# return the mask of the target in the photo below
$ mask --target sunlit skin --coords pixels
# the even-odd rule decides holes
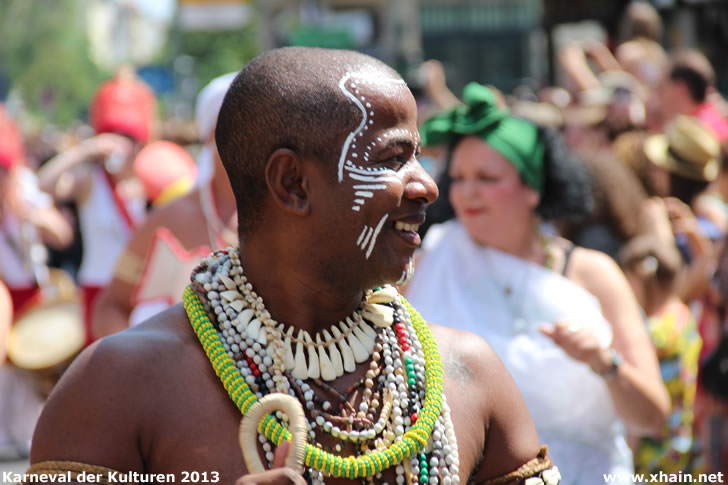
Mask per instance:
[[[362,207],[365,224],[373,227],[386,213],[387,217],[378,244],[374,246],[375,256],[382,257],[386,254],[388,259],[396,262],[398,280],[411,263],[413,252],[420,244],[420,237],[415,229],[396,229],[397,222],[412,225],[421,225],[425,218],[425,205],[434,202],[438,195],[436,184],[415,158],[420,154],[420,139],[417,129],[415,100],[404,84],[392,86],[391,96],[383,97],[381,91],[368,94],[368,98],[375,101],[371,107],[374,129],[368,130],[360,140],[360,144],[372,146],[368,160],[363,160],[361,165],[382,174],[378,177],[377,185],[385,185],[383,189],[373,191],[373,198]],[[349,177],[347,184],[355,194],[356,188],[361,187],[362,182]],[[387,274],[387,282],[396,282]],[[393,125],[388,126],[390,119]]]
[[[533,242],[534,226],[537,222],[534,213],[540,198],[536,191],[523,182],[516,168],[502,155],[486,143],[475,137],[466,137],[458,144],[453,153],[449,174],[452,179],[450,194],[450,201],[458,218],[471,236],[478,244],[490,246],[528,259]]]
[[[647,307],[647,303],[646,292],[645,284],[643,278],[635,271],[629,268],[623,268],[623,272],[633,291],[637,300],[640,304],[643,309]]]
[[[339,280],[338,290],[343,289],[343,283],[356,275],[356,284],[371,287],[397,282],[408,269],[415,250],[421,242],[417,231],[395,229],[397,222],[418,225],[424,222],[426,205],[434,202],[438,194],[437,185],[416,159],[420,149],[420,138],[417,130],[416,105],[414,98],[406,86],[390,85],[385,90],[381,87],[361,86],[361,93],[371,105],[368,109],[375,114],[371,118],[374,122],[364,134],[356,137],[356,148],[350,152],[358,151],[358,157],[349,157],[357,166],[372,170],[379,175],[376,185],[384,187],[371,190],[373,196],[365,200],[358,210],[351,210],[356,192],[365,182],[351,178],[351,172],[344,170],[344,180],[335,191],[327,191],[318,186],[331,184],[331,172],[337,167],[320,164],[312,167],[312,210],[327,212],[314,222],[318,228],[311,230],[323,241],[332,239],[340,241],[321,270],[330,280]],[[369,258],[356,243],[364,227],[375,228],[385,215],[385,220]],[[363,147],[370,147],[367,160],[363,156]],[[348,208],[333,211],[331,207]]]
[[[401,225],[423,223],[425,206],[435,200],[438,188],[416,160],[420,142],[415,101],[408,89],[394,85],[386,87],[371,85],[369,92],[360,92],[371,105],[373,121],[360,139],[357,167],[387,170],[386,179],[375,182],[380,185],[357,211],[352,209],[360,181],[338,176],[339,159],[308,158],[287,147],[276,148],[267,160],[264,173],[266,186],[260,221],[242,240],[240,251],[244,272],[274,319],[314,334],[349,316],[360,304],[363,290],[401,279],[420,240],[416,232]],[[219,472],[219,484],[303,483],[303,478],[284,468],[248,476],[238,445],[239,412],[216,376],[180,304],[139,325],[94,343],[78,358],[55,391],[36,429],[31,462],[65,459],[137,472],[182,474],[184,470]],[[430,325],[445,367],[444,390],[450,404],[460,458],[459,476],[464,484],[472,474],[475,484],[513,471],[537,455],[540,444],[526,407],[510,376],[487,344],[467,333],[436,325]],[[364,363],[330,383],[339,394],[360,382],[371,364]],[[356,242],[364,227],[375,227],[386,216],[369,256]],[[388,468],[380,480],[395,483],[395,467]],[[337,145],[342,147],[353,127],[338,127],[342,132]],[[345,443],[340,453],[345,456],[356,452],[352,443]],[[332,448],[337,441],[322,434],[322,444]],[[362,394],[355,393],[350,400],[358,407]],[[331,67],[336,82],[345,74]],[[332,485],[353,481],[327,478]],[[374,69],[375,73],[385,78],[392,74]],[[114,386],[101,385],[113,378]],[[268,57],[259,62],[275,62]],[[113,447],[98,445],[113,442]]]

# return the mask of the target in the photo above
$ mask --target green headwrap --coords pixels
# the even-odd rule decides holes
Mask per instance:
[[[536,125],[526,120],[510,116],[507,111],[497,107],[494,93],[489,88],[473,82],[465,87],[463,95],[464,104],[437,115],[427,121],[420,130],[423,145],[427,146],[447,144],[459,136],[472,135],[481,139],[501,154],[512,163],[527,184],[541,194],[543,186],[543,160],[544,146]]]

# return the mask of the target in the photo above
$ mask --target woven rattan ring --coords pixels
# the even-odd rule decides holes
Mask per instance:
[[[258,437],[257,430],[259,422],[268,414],[279,410],[288,416],[289,424],[288,429],[292,436],[291,443],[284,465],[291,468],[300,474],[304,472],[304,456],[307,437],[307,424],[303,408],[297,399],[289,395],[281,393],[273,393],[262,398],[251,407],[246,415],[242,418],[239,433],[239,442],[246,465],[248,473],[261,473],[265,471],[258,452]]]

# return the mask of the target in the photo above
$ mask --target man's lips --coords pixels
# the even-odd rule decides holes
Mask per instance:
[[[405,241],[409,245],[415,247],[419,247],[421,240],[420,236],[417,232],[421,224],[415,223],[409,223],[401,221],[397,221],[392,226],[393,230],[397,233],[399,237]]]

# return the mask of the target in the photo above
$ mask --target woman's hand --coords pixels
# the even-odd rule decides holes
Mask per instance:
[[[709,239],[701,232],[697,218],[690,207],[678,199],[670,197],[664,200],[664,204],[672,222],[672,227],[675,234],[681,233],[686,235],[690,246],[691,256],[694,258],[699,258],[705,256],[712,258],[716,258],[713,245]]]
[[[554,325],[542,325],[539,329],[541,333],[550,338],[568,355],[575,360],[589,365],[592,370],[599,375],[604,375],[609,371],[611,364],[610,356],[608,351],[600,346],[599,342],[595,334],[588,330],[583,328],[579,323],[565,320],[557,320]]]
[[[290,441],[283,441],[277,448],[274,455],[272,469],[262,473],[245,475],[239,478],[234,485],[286,485],[290,484],[301,485],[306,485],[306,482],[301,475],[297,474],[295,470],[284,466],[285,461],[290,445]]]

